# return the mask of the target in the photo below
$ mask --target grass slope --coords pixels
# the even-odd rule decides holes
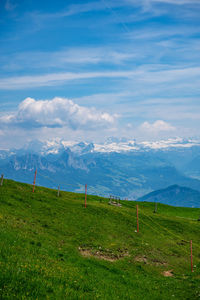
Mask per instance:
[[[140,232],[136,234],[136,202],[130,202],[122,201],[122,207],[109,206],[107,199],[101,199],[95,196],[88,196],[88,208],[83,208],[84,195],[65,192],[58,198],[55,190],[38,187],[33,195],[31,186],[5,179],[3,187],[0,187],[0,299],[131,299],[200,299],[200,222],[196,221],[200,213],[200,209],[180,208],[158,204],[158,212],[154,214],[154,203],[139,203]],[[190,273],[190,239],[193,239],[194,273]],[[163,271],[171,271],[172,277],[163,277]]]

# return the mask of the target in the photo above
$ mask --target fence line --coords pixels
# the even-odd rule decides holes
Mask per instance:
[[[157,230],[159,229],[154,229],[160,227],[163,231],[168,233],[168,236],[175,244],[177,247],[177,242],[173,239],[176,238],[176,240],[180,240],[181,238],[180,236],[172,232],[168,229],[159,223],[154,220],[156,219],[154,219],[148,215],[145,214],[143,210],[140,210],[140,221],[148,227],[162,235],[163,237],[165,236],[162,231]],[[198,248],[200,249],[200,246],[196,243],[195,243],[191,240],[186,242],[191,245],[190,246],[190,254],[191,268],[191,272],[193,272],[193,257],[194,255],[192,251],[192,245],[194,245]],[[136,204],[136,211],[137,229],[138,234],[139,232],[139,219],[138,204]],[[110,195],[110,196],[106,195],[106,199],[107,197],[110,201],[112,200],[116,200],[120,201],[120,197],[118,197]],[[85,185],[85,207],[87,207],[87,184],[83,185],[83,190]],[[142,215],[143,215],[151,221],[151,223],[155,225],[155,227],[154,227],[147,223],[143,220]],[[36,175],[38,174],[37,169],[35,171],[33,185],[33,192],[34,192],[36,181]],[[53,182],[56,183],[53,179],[47,176],[43,175],[39,172],[39,176],[47,178]],[[66,184],[66,183],[62,185],[75,186],[81,189],[82,185],[78,184],[80,185]],[[4,175],[2,173],[0,181],[0,186],[4,185],[3,184]],[[60,191],[60,183],[58,186],[57,196],[59,197]],[[105,195],[100,193],[99,197],[105,197]],[[183,248],[182,249],[188,256],[188,252]],[[89,189],[96,191],[96,190],[93,186]],[[134,208],[134,206],[127,206],[130,208]],[[195,254],[196,258],[197,257],[199,255]],[[96,196],[98,196],[97,193]],[[156,209],[157,211],[157,206]]]

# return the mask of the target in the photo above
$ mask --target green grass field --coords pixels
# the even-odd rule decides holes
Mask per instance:
[[[126,299],[200,299],[200,224],[197,220],[200,215],[200,209],[180,208],[158,204],[158,213],[153,213],[154,203],[121,201],[123,207],[108,206],[108,200],[94,196],[88,196],[87,208],[84,207],[84,194],[61,192],[60,197],[57,197],[57,191],[36,186],[35,193],[32,193],[32,186],[4,179],[4,183],[0,190],[0,299]],[[190,271],[190,240],[193,240],[193,251],[194,273]],[[140,233],[136,233],[136,204],[139,204]],[[164,272],[170,275],[169,277],[164,276]]]

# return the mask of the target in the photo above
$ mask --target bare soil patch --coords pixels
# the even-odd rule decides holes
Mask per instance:
[[[123,258],[127,256],[129,256],[128,252],[120,252],[120,254],[115,254],[110,251],[105,252],[100,250],[88,249],[87,247],[87,249],[79,247],[80,254],[83,256],[88,257],[94,257],[100,259],[101,259],[112,262],[116,261]]]
[[[148,261],[146,256],[136,256],[135,259],[136,262],[143,262],[144,264],[148,264]]]
[[[166,277],[173,277],[173,270],[167,270],[169,271],[164,271],[162,274]]]
[[[157,266],[162,266],[167,265],[167,263],[163,261],[161,261],[157,259],[149,259],[145,256],[136,256],[135,259],[136,262],[143,262],[145,264],[153,264]]]
[[[163,266],[167,265],[167,263],[163,261],[157,259],[153,259],[152,262],[154,264],[157,266]]]

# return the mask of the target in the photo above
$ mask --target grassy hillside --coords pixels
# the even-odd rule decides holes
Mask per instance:
[[[136,226],[136,202],[128,202],[122,201],[122,207],[108,206],[108,200],[93,196],[88,196],[88,207],[84,208],[84,195],[64,192],[58,198],[55,190],[38,187],[33,195],[31,186],[12,181],[5,180],[3,187],[0,187],[0,299],[7,299],[143,299],[200,299],[200,224],[197,220],[200,214],[200,209],[181,208],[158,204],[158,212],[153,214],[154,204],[144,202],[139,204],[140,232],[135,232]],[[194,273],[190,272],[190,239],[193,239]],[[173,276],[167,277],[163,274]]]

